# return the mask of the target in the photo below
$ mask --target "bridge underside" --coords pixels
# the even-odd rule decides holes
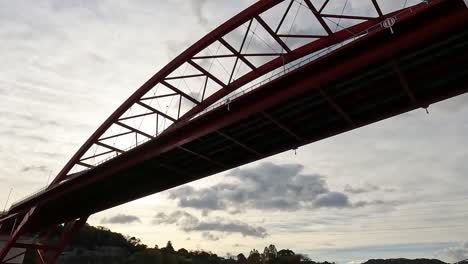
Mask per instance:
[[[449,1],[440,7],[426,12],[423,17],[416,17],[395,26],[393,35],[390,30],[370,36],[272,82],[231,102],[229,106],[221,107],[167,132],[159,138],[138,147],[102,165],[51,189],[46,198],[41,198],[40,217],[33,220],[31,229],[59,223],[93,213],[257,160],[409,111],[467,92],[468,70],[468,39],[467,20],[463,12],[448,17],[444,15],[457,13],[453,10],[461,7]],[[19,212],[30,205],[26,204],[14,209]]]

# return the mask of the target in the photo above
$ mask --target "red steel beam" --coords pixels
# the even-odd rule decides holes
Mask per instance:
[[[291,0],[279,23],[274,33],[277,34],[283,23],[290,10],[292,6],[295,1],[296,0]]]
[[[220,80],[215,76],[202,67],[192,60],[189,60],[188,63],[198,70],[204,74],[212,80],[222,87],[226,87],[226,84]]]
[[[311,0],[304,0],[304,1],[308,7],[312,12],[324,29],[328,34],[329,35],[333,35],[333,32],[324,20],[322,16],[317,10],[314,5],[309,1]]]
[[[378,5],[377,0],[372,0],[372,2],[379,16],[379,18],[381,18],[382,19],[384,15],[383,14],[383,13],[380,8],[379,3]]]
[[[271,36],[271,37],[275,39],[280,46],[288,53],[292,51],[291,50],[284,41],[280,38],[278,36],[263,19],[258,15],[255,18],[261,25]]]
[[[170,89],[174,91],[178,94],[179,94],[190,101],[195,104],[200,104],[200,102],[191,96],[182,91],[164,80],[160,82],[162,84]],[[200,74],[196,76],[205,76],[204,74]],[[194,76],[190,77],[191,78]]]
[[[161,115],[161,116],[174,122],[176,121],[176,119],[168,115],[167,114],[152,107],[147,104],[140,101],[136,102],[136,103],[145,108],[151,111],[156,114]],[[117,124],[119,124],[120,125],[118,121]]]
[[[115,151],[119,153],[124,153],[124,151],[115,147],[111,146],[101,142],[96,142],[95,144],[99,146],[101,146],[108,149]],[[132,133],[134,133],[133,131]]]
[[[174,96],[179,94],[176,93],[172,93],[168,94],[154,96],[146,97],[140,99],[140,101],[142,101],[156,99],[160,98]]]

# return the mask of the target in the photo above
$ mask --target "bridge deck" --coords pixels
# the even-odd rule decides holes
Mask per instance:
[[[468,42],[467,17],[465,8],[460,8],[460,2],[450,1],[436,9],[430,10],[421,17],[414,17],[395,26],[393,35],[388,31],[365,37],[357,42],[305,66],[232,101],[229,106],[221,107],[167,132],[163,136],[138,147],[102,165],[49,190],[46,195],[41,195],[12,209],[10,213],[19,212],[38,202],[42,205],[34,222],[36,227],[62,222],[99,211],[266,157],[347,131],[467,92],[468,70]]]

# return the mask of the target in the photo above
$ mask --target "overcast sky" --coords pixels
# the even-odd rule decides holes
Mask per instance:
[[[314,260],[327,260],[345,263],[373,258],[404,257],[433,257],[454,261],[468,258],[468,209],[468,147],[468,96],[460,96],[429,107],[429,115],[421,109],[300,148],[296,154],[291,151],[93,215],[88,223],[139,237],[150,246],[156,244],[163,246],[170,239],[176,248],[207,249],[222,255],[242,253],[247,254],[253,248],[261,249],[269,244],[307,254]],[[0,0],[0,169],[0,198],[2,210],[11,187],[13,191],[10,203],[46,185],[103,120],[146,80],[183,50],[221,23],[256,1],[207,0],[71,1],[55,0],[33,1],[14,1]],[[350,0],[345,9],[368,10],[361,0]],[[387,10],[403,6],[406,1],[382,1]],[[334,6],[341,10],[346,1],[335,1]]]

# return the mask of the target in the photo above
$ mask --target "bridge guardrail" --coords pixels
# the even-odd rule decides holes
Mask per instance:
[[[26,196],[19,200],[11,204],[10,208],[13,208],[22,203],[26,201],[34,198],[38,196],[42,193],[46,191],[47,189],[47,187],[44,187],[40,189],[35,191],[35,192],[31,194]],[[0,214],[1,216],[1,211]]]

